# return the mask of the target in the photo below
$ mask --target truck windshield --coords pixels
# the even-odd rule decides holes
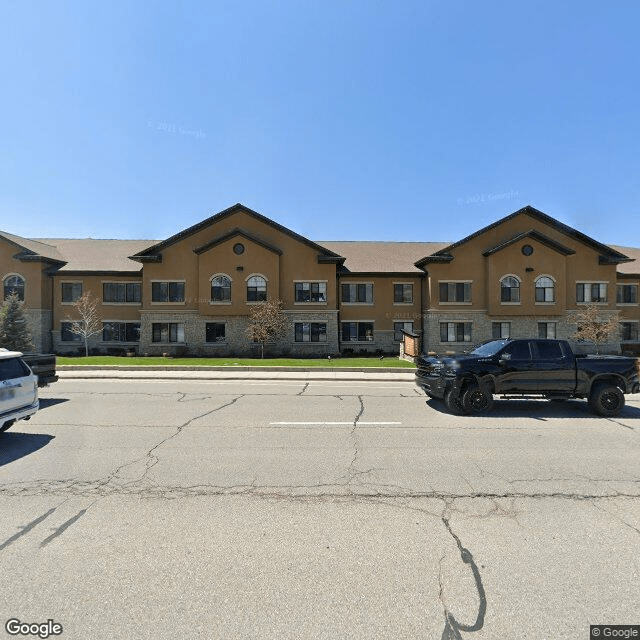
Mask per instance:
[[[485,357],[494,355],[502,348],[507,344],[508,340],[504,339],[505,340],[497,340],[485,343],[477,347],[472,351],[471,350],[470,355],[473,355]]]

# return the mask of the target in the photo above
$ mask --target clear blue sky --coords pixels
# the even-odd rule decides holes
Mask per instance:
[[[640,247],[640,2],[470,1],[287,0],[235,2],[38,1],[5,0],[0,7],[0,61],[2,96],[0,103],[0,229],[29,237],[164,238],[239,201],[314,240],[344,239],[454,241],[529,203],[602,242]]]

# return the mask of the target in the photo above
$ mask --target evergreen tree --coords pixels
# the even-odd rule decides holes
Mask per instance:
[[[33,350],[32,338],[28,326],[28,321],[23,307],[23,303],[16,292],[12,292],[5,300],[0,313],[0,347],[13,351],[28,352]]]

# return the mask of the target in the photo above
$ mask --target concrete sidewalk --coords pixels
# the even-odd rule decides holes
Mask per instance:
[[[68,379],[141,379],[210,380],[296,380],[311,381],[315,380],[366,381],[393,381],[414,382],[415,370],[410,368],[319,368],[307,369],[300,367],[100,367],[67,365],[59,367],[57,374],[61,380]]]

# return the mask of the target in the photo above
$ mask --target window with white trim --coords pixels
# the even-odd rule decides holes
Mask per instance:
[[[520,280],[514,276],[505,276],[500,280],[501,302],[520,302]]]
[[[616,300],[617,304],[636,304],[638,301],[638,284],[618,284],[616,290]]]
[[[409,304],[413,303],[413,284],[409,283],[394,283],[394,304]]]
[[[229,276],[222,274],[211,277],[211,302],[216,303],[225,303],[231,301],[231,280]]]
[[[185,303],[185,281],[154,281],[152,284],[152,302],[157,303]]]
[[[439,282],[439,299],[441,303],[471,303],[471,282]]]
[[[294,299],[296,303],[326,303],[327,299],[327,286],[326,282],[294,282]]]
[[[295,342],[327,342],[327,334],[326,323],[315,323],[294,323],[294,330]]]
[[[63,303],[74,303],[82,296],[83,290],[83,282],[62,282],[61,285],[61,295]]]
[[[373,304],[373,283],[343,283],[341,286],[341,299],[343,303],[356,304]]]
[[[157,343],[184,343],[185,341],[184,323],[152,323],[152,342]]]
[[[440,324],[440,342],[472,342],[472,323],[468,322],[445,322]]]
[[[261,302],[267,300],[267,284],[265,278],[261,276],[251,276],[247,281],[247,302]]]
[[[540,303],[548,303],[555,302],[555,282],[551,277],[545,276],[541,276],[536,279],[535,284],[535,302]]]
[[[109,304],[119,303],[124,304],[139,304],[141,301],[141,282],[103,282],[103,302]]]
[[[13,293],[17,294],[20,301],[24,301],[25,297],[25,280],[20,275],[14,274],[5,277],[3,281],[4,291],[4,300]]]
[[[576,301],[579,303],[607,303],[607,283],[599,282],[601,283],[576,283]]]

